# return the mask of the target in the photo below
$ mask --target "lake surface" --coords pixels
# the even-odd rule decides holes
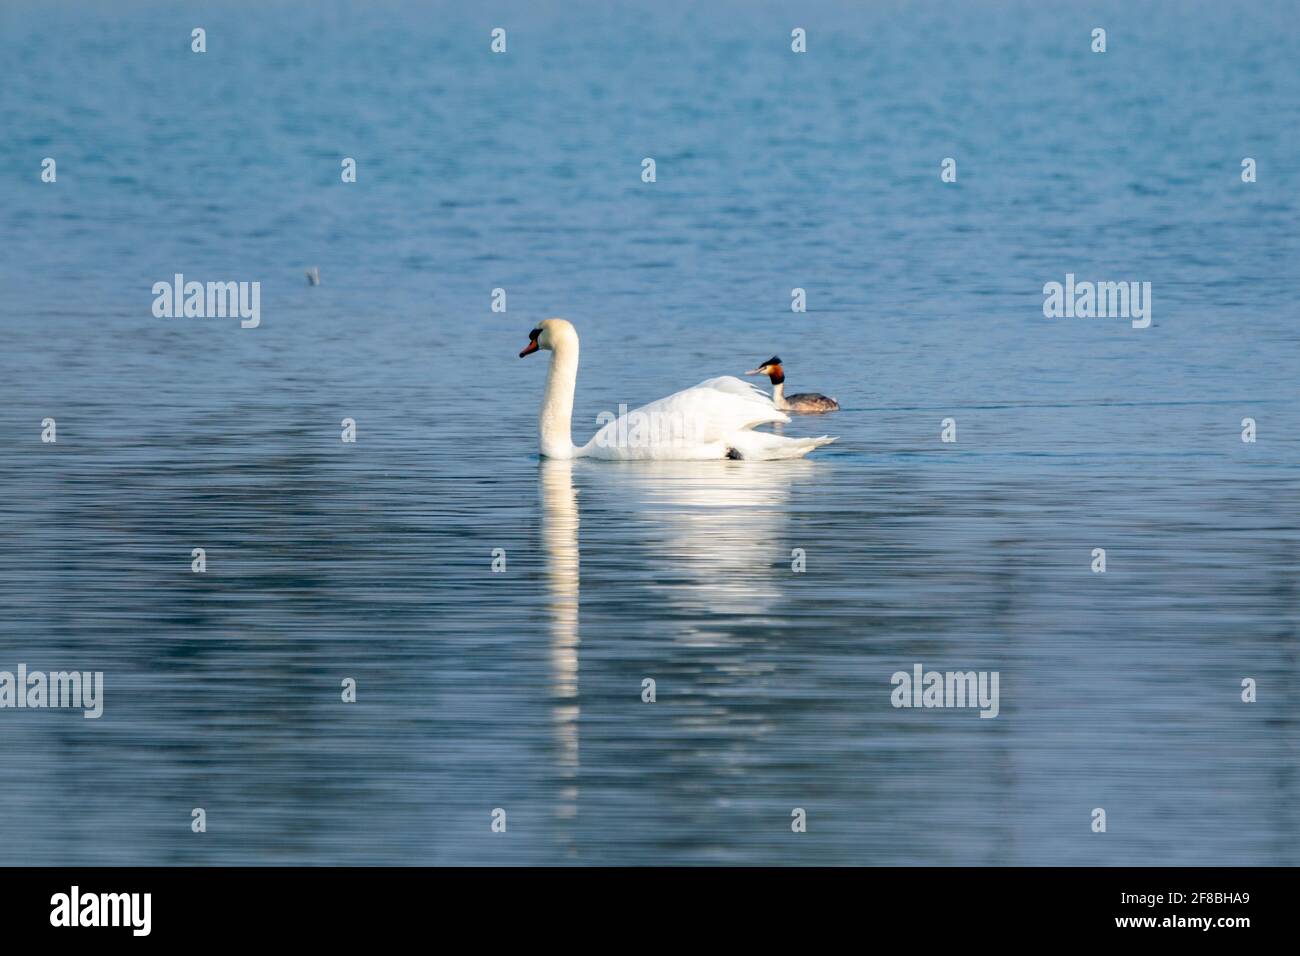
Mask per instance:
[[[104,671],[104,716],[89,721],[73,710],[0,710],[0,864],[1294,864],[1300,861],[1297,332],[1300,34],[1291,4],[1034,4],[775,4],[500,5],[489,13],[432,4],[158,4],[0,6],[0,324],[0,669]],[[536,414],[549,355],[516,358],[537,320],[570,318],[583,338],[573,437],[585,442],[598,415],[781,355],[790,389],[837,395],[843,411],[783,428],[840,438],[805,461],[624,465],[538,461]],[[1153,284],[1150,328],[1111,318],[1044,318],[1042,286],[1067,275]],[[914,667],[1000,673],[1000,713],[892,707],[891,674]],[[153,317],[151,285],[178,273],[200,281],[261,281],[261,321]],[[488,50],[494,26],[507,28],[507,53]],[[1107,53],[1088,50],[1095,26],[1108,29]],[[207,53],[190,52],[192,27],[207,29]],[[341,158],[357,160],[357,183],[340,182]],[[57,183],[40,182],[42,158],[57,159]],[[795,26],[807,29],[808,53],[789,50]],[[1257,160],[1258,182],[1241,182],[1242,158]],[[957,159],[957,182],[940,182],[943,158]],[[507,289],[507,312],[491,312],[492,289]]]

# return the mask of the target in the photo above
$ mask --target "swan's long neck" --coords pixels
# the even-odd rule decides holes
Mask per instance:
[[[786,405],[784,394],[784,381],[773,384],[773,400],[774,404],[777,409],[783,409]]]
[[[548,372],[543,400],[539,415],[539,423],[541,454],[547,458],[568,459],[575,457],[576,450],[571,439],[571,421],[580,347],[575,339],[561,341],[554,347]]]

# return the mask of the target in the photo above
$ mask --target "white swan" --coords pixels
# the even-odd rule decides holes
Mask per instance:
[[[543,321],[530,334],[530,343],[519,353],[521,358],[542,349],[553,351],[539,418],[541,453],[546,458],[568,459],[586,457],[610,460],[693,460],[738,459],[763,460],[801,457],[816,448],[834,441],[832,437],[792,438],[752,430],[759,424],[791,421],[759,390],[735,377],[716,377],[637,409],[606,423],[585,446],[577,447],[571,441],[571,420],[579,354],[579,340],[574,326],[564,319],[554,318]]]

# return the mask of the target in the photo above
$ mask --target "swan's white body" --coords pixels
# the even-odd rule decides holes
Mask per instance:
[[[776,409],[770,398],[754,387],[732,376],[711,379],[640,407],[604,425],[587,444],[575,450],[574,457],[589,457],[612,460],[713,460],[729,458],[754,459],[798,458],[829,439],[796,439],[752,430],[760,424],[789,422],[791,417]]]
[[[718,460],[732,458],[755,460],[798,458],[835,439],[829,437],[793,438],[752,430],[760,424],[789,422],[791,418],[776,408],[771,398],[738,378],[724,376],[711,379],[641,407],[604,424],[584,446],[575,446],[571,439],[571,421],[579,352],[578,336],[572,325],[563,319],[549,319],[541,323],[532,343],[520,356],[545,348],[553,352],[539,418],[542,456],[559,459],[594,458],[609,460]]]

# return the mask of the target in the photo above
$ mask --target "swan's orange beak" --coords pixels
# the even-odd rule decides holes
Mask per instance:
[[[534,352],[539,350],[538,340],[541,333],[541,329],[535,329],[530,332],[530,340],[528,345],[519,353],[519,357],[522,358]]]

